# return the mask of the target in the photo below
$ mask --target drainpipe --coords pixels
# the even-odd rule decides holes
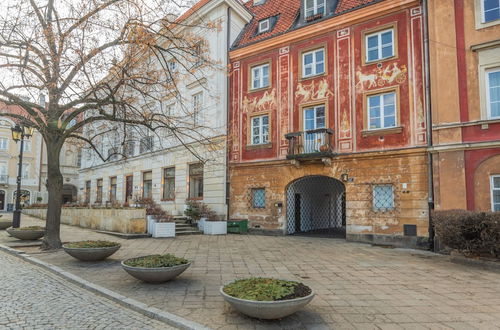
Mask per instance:
[[[427,122],[427,145],[429,149],[433,144],[432,129],[432,112],[430,72],[430,62],[429,39],[428,12],[428,0],[422,0],[423,13],[424,25],[423,23],[424,45],[424,63],[425,97],[425,102]],[[434,198],[433,163],[433,158],[432,154],[428,149],[428,199],[429,221],[429,250],[434,251],[434,242],[435,234],[431,214],[434,209]]]
[[[226,155],[226,194],[227,220],[229,220],[230,214],[230,184],[229,161],[230,153],[228,148],[229,146],[228,140],[229,136],[230,114],[230,76],[231,75],[227,74],[226,81],[226,86],[225,90],[226,94],[226,149],[225,147]],[[227,13],[226,50],[226,68],[229,68],[229,55],[230,41],[231,19],[231,8],[228,4]]]

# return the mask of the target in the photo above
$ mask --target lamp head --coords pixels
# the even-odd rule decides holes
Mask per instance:
[[[23,131],[19,124],[16,124],[15,126],[11,128],[12,133],[12,137],[13,139],[16,143],[22,139]]]

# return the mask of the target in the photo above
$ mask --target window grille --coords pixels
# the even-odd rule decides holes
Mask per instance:
[[[256,188],[252,189],[252,207],[255,208],[265,208],[266,201],[265,196],[265,188]]]
[[[373,211],[383,212],[387,211],[394,210],[394,191],[392,185],[377,185],[373,187]]]

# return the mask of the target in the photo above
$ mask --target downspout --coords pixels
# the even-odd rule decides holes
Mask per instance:
[[[229,89],[230,85],[230,76],[228,73],[226,76],[226,86],[225,90],[226,94],[226,149],[226,184],[226,204],[227,210],[226,214],[227,220],[229,220],[230,214],[230,181],[229,164],[230,158],[229,141],[230,111],[230,93]],[[226,67],[229,71],[229,55],[231,23],[231,8],[228,4],[227,13],[226,50]]]
[[[435,234],[431,214],[434,209],[434,188],[433,157],[429,149],[433,146],[432,127],[432,112],[430,70],[429,30],[428,21],[428,0],[422,0],[424,25],[423,23],[424,45],[424,66],[425,100],[427,123],[427,135],[428,157],[428,200],[429,222],[429,250],[434,251],[434,242]]]

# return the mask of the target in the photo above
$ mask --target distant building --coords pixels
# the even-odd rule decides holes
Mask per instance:
[[[200,50],[206,52],[202,57],[209,58],[211,62],[219,63],[220,68],[205,67],[203,61],[195,63],[178,63],[176,58],[169,68],[175,77],[179,98],[169,97],[166,90],[160,101],[137,105],[152,110],[159,109],[174,116],[181,116],[183,111],[192,113],[189,124],[194,132],[208,127],[204,135],[212,145],[208,147],[194,140],[187,140],[188,149],[168,131],[157,134],[129,126],[125,132],[119,125],[105,123],[86,127],[84,134],[89,137],[95,136],[99,133],[108,132],[95,139],[104,161],[91,149],[83,150],[79,189],[80,201],[92,204],[131,203],[143,198],[152,198],[166,210],[175,215],[182,215],[185,208],[186,200],[202,201],[207,204],[219,215],[223,217],[227,216],[226,193],[226,133],[228,100],[227,71],[227,51],[230,45],[238,36],[242,28],[251,18],[251,14],[238,0],[201,0],[178,19],[180,32],[199,34],[204,40]],[[208,30],[196,28],[196,24],[188,24],[196,21],[215,22],[216,28]],[[185,71],[186,66],[204,73],[202,79],[195,79]],[[188,148],[199,154],[205,162],[200,161]]]
[[[48,203],[48,195],[46,187],[47,172],[47,161],[45,144],[42,137],[36,130],[34,134],[31,138],[24,141],[23,163],[22,170],[22,204],[27,205],[37,203]],[[20,146],[20,142],[17,143],[12,139],[11,128],[15,126],[15,122],[7,117],[0,117],[0,211],[13,211],[15,202],[15,196],[17,189],[17,178]],[[63,175],[64,184],[63,189],[63,198],[64,202],[76,201],[77,197],[78,171],[79,167],[78,158],[80,146],[67,143],[63,147],[61,153],[61,171]],[[22,108],[15,106],[10,106],[0,103],[0,112],[23,112]]]

